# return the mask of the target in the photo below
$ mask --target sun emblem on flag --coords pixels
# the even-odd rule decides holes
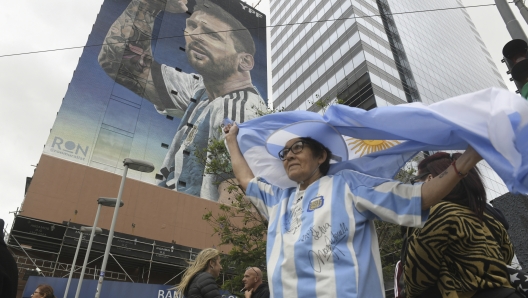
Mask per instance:
[[[400,144],[400,142],[396,140],[364,140],[352,138],[347,138],[346,141],[350,151],[356,150],[353,154],[359,154],[361,158],[361,156],[390,148],[396,145]]]

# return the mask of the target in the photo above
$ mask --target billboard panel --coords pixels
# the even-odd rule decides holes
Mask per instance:
[[[113,281],[105,281],[101,289],[100,298],[131,297],[154,298],[180,298],[174,289],[174,285],[151,284]],[[21,297],[26,298],[32,297],[35,290],[39,285],[44,284],[50,285],[53,289],[56,297],[62,296],[66,289],[67,278],[32,276],[27,281]],[[94,280],[84,279],[82,283],[82,290],[79,294],[79,298],[91,298],[95,296],[98,280]],[[67,297],[74,297],[76,292],[78,281],[80,280],[73,278],[68,289]],[[237,297],[224,290],[220,290],[221,297],[232,298]]]
[[[212,200],[218,200],[217,177],[204,173],[203,163],[197,155],[207,144],[210,139],[221,136],[219,128],[225,117],[241,123],[257,116],[257,109],[264,109],[267,96],[267,73],[265,15],[237,0],[171,0],[167,1],[141,0],[107,0],[103,4],[71,82],[44,150],[45,154],[120,174],[123,168],[122,161],[127,157],[151,161],[156,167],[155,173],[128,172],[130,177]]]

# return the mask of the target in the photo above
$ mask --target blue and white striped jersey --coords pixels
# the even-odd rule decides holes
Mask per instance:
[[[421,184],[412,186],[395,181],[370,176],[349,170],[344,170],[333,176],[325,176],[313,183],[304,191],[294,188],[282,189],[270,184],[258,177],[252,180],[246,190],[246,195],[255,205],[261,214],[267,217],[269,221],[267,241],[267,266],[270,291],[275,298],[286,297],[384,297],[384,290],[379,250],[373,218],[408,226],[422,226],[430,212],[421,210]]]
[[[181,118],[179,126],[161,167],[160,172],[164,177],[158,181],[158,185],[211,200],[217,201],[219,196],[218,189],[218,182],[223,181],[224,177],[204,172],[205,167],[203,163],[197,156],[196,151],[207,147],[209,140],[222,138],[223,134],[220,129],[223,119],[227,118],[240,123],[258,117],[258,110],[265,110],[265,104],[256,87],[234,90],[222,96],[215,98],[209,98],[204,85],[202,76],[177,71],[173,68],[165,65],[154,64],[153,69],[153,77],[158,90],[159,98],[154,103],[156,108],[160,113]],[[166,89],[166,93],[160,91]]]

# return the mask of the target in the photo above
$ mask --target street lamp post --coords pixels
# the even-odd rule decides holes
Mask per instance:
[[[99,298],[102,285],[104,278],[106,267],[111,246],[117,217],[118,215],[119,207],[126,179],[127,172],[129,168],[133,170],[139,171],[148,173],[153,171],[154,167],[152,163],[145,161],[138,160],[129,158],[126,158],[123,163],[124,163],[124,169],[122,178],[115,207],[111,225],[108,236],[108,240],[106,246],[103,260],[100,273],[96,291],[95,298]]]
[[[90,232],[93,234],[95,233],[99,234],[103,231],[99,228],[87,227],[81,227],[79,237],[78,243],[74,257],[73,261],[66,287],[64,294],[64,298],[68,297],[67,296],[72,277],[74,270],[78,254],[82,240],[83,236],[83,234]]]
[[[84,275],[89,257],[90,252],[94,237],[95,234],[93,230],[92,230],[88,244],[82,269],[76,291],[75,298],[79,297],[83,279],[84,279]],[[117,198],[109,198],[101,197],[97,200],[98,204],[98,207],[95,218],[93,226],[97,226],[98,221],[101,208],[101,206],[112,207],[116,206]],[[121,201],[118,207],[122,207],[125,202]]]

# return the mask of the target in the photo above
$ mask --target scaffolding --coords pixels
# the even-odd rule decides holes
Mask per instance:
[[[26,277],[30,275],[39,275],[51,277],[67,277],[70,271],[74,265],[74,277],[80,277],[82,266],[77,264],[71,264],[79,239],[80,224],[65,222],[61,224],[23,216],[17,216],[12,226],[11,232],[8,238],[8,246],[12,251],[19,269],[19,273]],[[121,233],[116,233],[113,240],[110,255],[113,262],[113,271],[105,270],[105,279],[111,280],[150,283],[152,274],[156,275],[156,283],[168,283],[178,277],[200,250],[195,248],[182,246],[175,243],[168,243]],[[90,259],[83,278],[98,278],[100,271],[97,267],[102,258],[108,235],[108,231],[104,229],[102,234],[95,237],[90,254]],[[85,254],[88,241],[83,234],[79,256]]]
[[[35,270],[35,265],[41,270],[44,276],[51,277],[57,276],[62,277],[67,277],[73,264],[56,262],[48,260],[33,258],[29,258],[25,256],[15,255],[14,257],[18,267],[19,274],[23,274],[27,271]],[[105,278],[113,280],[122,281],[126,281],[127,275],[123,273],[119,272],[110,271],[106,271]],[[85,276],[93,276],[93,279],[97,279],[100,271],[95,267],[87,267],[85,272]],[[82,266],[75,265],[74,272],[81,271]]]

